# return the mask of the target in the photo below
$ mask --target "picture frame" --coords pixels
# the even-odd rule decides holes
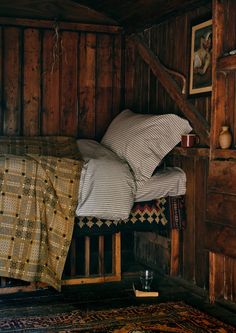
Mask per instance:
[[[191,33],[191,54],[190,69],[189,92],[190,95],[195,94],[204,93],[212,91],[212,19],[203,22],[192,26]]]

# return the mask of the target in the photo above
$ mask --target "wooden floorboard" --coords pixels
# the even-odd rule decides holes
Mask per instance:
[[[227,323],[236,326],[236,307],[224,304],[224,307],[221,303],[210,304],[206,292],[192,286],[191,288],[180,280],[176,279],[171,279],[157,274],[153,282],[152,286],[154,290],[158,290],[160,295],[158,298],[135,298],[132,288],[133,282],[139,285],[138,275],[130,272],[124,275],[121,282],[112,282],[100,284],[96,284],[73,286],[67,286],[63,287],[61,293],[50,288],[34,292],[13,294],[9,295],[1,295],[0,300],[0,318],[24,316],[49,314],[68,312],[78,309],[88,310],[93,309],[102,309],[135,305],[147,303],[152,303],[172,301],[183,301],[222,320]]]

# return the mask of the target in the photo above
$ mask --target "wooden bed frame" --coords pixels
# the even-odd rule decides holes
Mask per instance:
[[[100,283],[116,281],[120,281],[122,277],[121,266],[121,234],[120,232],[112,234],[112,272],[108,274],[105,274],[104,265],[104,235],[98,235],[98,265],[99,269],[98,274],[94,275],[90,273],[90,236],[84,236],[84,253],[85,257],[84,260],[85,264],[84,271],[85,272],[84,276],[75,276],[75,255],[77,247],[76,240],[72,240],[70,256],[69,259],[71,268],[70,272],[71,276],[64,277],[62,281],[62,286],[75,285],[93,283]],[[171,246],[170,261],[170,276],[177,276],[179,272],[179,230],[173,228],[170,233]],[[19,292],[24,292],[35,291],[43,288],[47,288],[46,284],[35,282],[29,283],[25,285],[8,286],[7,282],[9,279],[2,277],[0,279],[0,294],[7,294]]]

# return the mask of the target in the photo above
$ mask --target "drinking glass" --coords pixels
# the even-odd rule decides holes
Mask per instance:
[[[151,270],[142,270],[139,275],[141,283],[142,289],[142,290],[146,291],[150,291],[150,287],[153,279],[153,271]]]

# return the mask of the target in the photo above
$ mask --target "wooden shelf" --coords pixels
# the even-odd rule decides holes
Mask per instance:
[[[227,55],[229,56],[225,56],[218,59],[217,66],[217,71],[229,71],[236,70],[236,55]]]
[[[205,147],[195,147],[187,148],[179,147],[175,147],[171,152],[171,154],[177,155],[188,156],[194,156],[209,157],[210,151],[210,149]]]
[[[215,159],[219,158],[226,159],[236,159],[236,149],[213,149],[211,155],[212,158]]]
[[[172,155],[191,156],[198,157],[196,156],[203,157],[210,157],[210,149],[205,147],[199,147],[185,148],[178,146],[180,147],[176,147],[169,153]],[[211,154],[211,159],[236,159],[236,148],[234,149],[222,149],[218,148],[220,149],[212,149]]]

